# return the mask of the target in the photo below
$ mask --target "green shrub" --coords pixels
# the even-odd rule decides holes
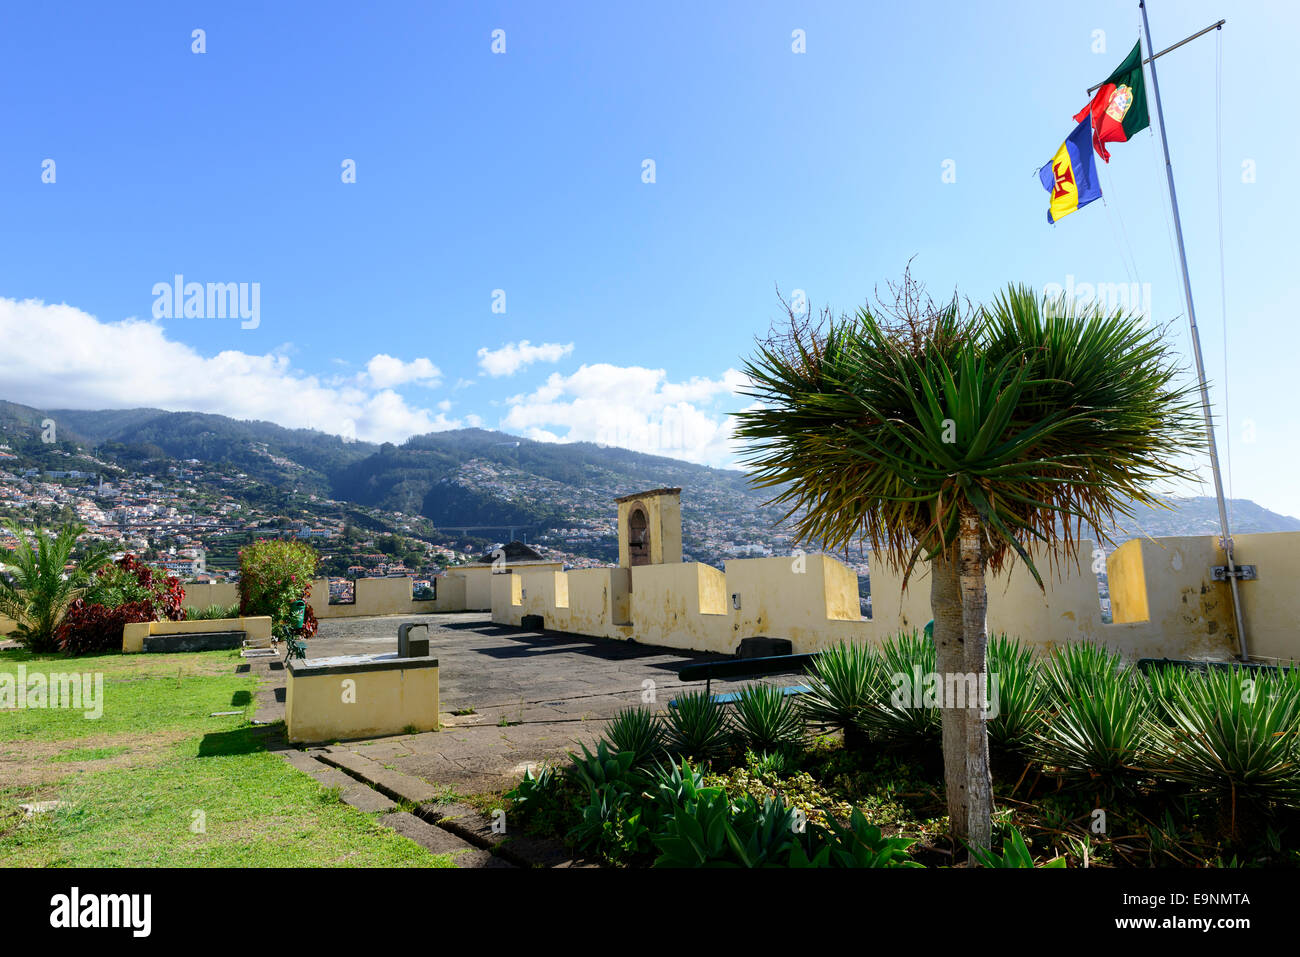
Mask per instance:
[[[704,692],[690,692],[677,699],[675,708],[668,710],[667,745],[674,754],[689,756],[708,764],[730,750],[732,735],[725,706]]]
[[[853,808],[848,825],[842,825],[830,814],[824,815],[826,824],[810,824],[811,843],[815,850],[811,857],[805,854],[802,847],[796,847],[792,856],[791,867],[828,867],[883,868],[897,867],[918,868],[924,866],[910,858],[908,850],[916,840],[903,838],[885,838],[880,828],[870,824],[859,808]]]
[[[1092,645],[1078,644],[1057,651],[1042,672],[1054,710],[1046,719],[1035,749],[1043,763],[1060,769],[1067,778],[1092,780],[1106,790],[1117,788],[1131,789],[1142,777],[1140,757],[1147,751],[1149,737],[1147,720],[1148,693],[1135,671],[1121,667],[1120,658]]]
[[[939,739],[941,732],[941,712],[939,708],[925,705],[916,706],[915,699],[925,700],[916,684],[919,676],[933,675],[937,671],[935,645],[914,630],[909,633],[901,633],[886,640],[882,649],[882,689],[874,704],[863,712],[860,720],[862,729],[890,743],[930,743]]]
[[[737,734],[747,747],[757,752],[769,752],[801,747],[805,743],[806,732],[803,714],[791,697],[785,694],[782,688],[766,684],[756,683],[745,688],[736,700],[734,722]]]
[[[1262,805],[1273,802],[1294,808],[1300,807],[1300,745],[1296,742],[1300,721],[1300,694],[1294,680],[1278,672],[1249,673],[1236,669],[1189,675],[1170,684],[1170,697],[1164,702],[1169,723],[1150,721],[1152,744],[1147,756],[1150,769],[1160,777],[1214,794],[1223,801],[1235,828],[1236,810],[1241,801]]]
[[[304,543],[285,540],[268,539],[257,541],[240,551],[240,614],[247,616],[270,616],[273,636],[288,643],[290,656],[301,657],[305,655],[299,639],[313,637],[317,624],[311,607],[307,604],[302,628],[297,626],[293,617],[293,602],[310,598],[311,586],[319,559],[314,549]]]
[[[1101,685],[1109,685],[1112,679],[1125,669],[1121,657],[1103,646],[1089,642],[1075,642],[1055,648],[1042,674],[1051,704],[1057,707],[1068,705],[1081,691]]]
[[[568,833],[567,840],[577,849],[617,862],[651,850],[649,829],[641,822],[642,808],[636,795],[611,782],[603,786],[590,788],[588,804],[581,809],[579,821]]]
[[[607,739],[619,753],[630,753],[633,757],[632,766],[642,766],[663,754],[665,749],[665,733],[659,719],[647,709],[632,707],[620,710],[610,721],[605,730]]]
[[[997,677],[998,714],[987,722],[990,746],[1005,752],[1026,753],[1031,749],[1041,727],[1046,690],[1029,647],[1005,634],[999,634],[990,638],[988,649],[988,674]]]
[[[227,619],[240,617],[238,604],[229,605],[212,604],[200,609],[188,609],[187,614],[187,620],[208,620]]]
[[[866,645],[845,643],[827,648],[815,655],[813,668],[806,681],[810,691],[802,696],[800,706],[809,721],[844,731],[851,737],[857,729],[862,713],[872,705],[880,694],[882,663],[879,655]]]
[[[654,867],[786,867],[798,842],[795,811],[778,798],[768,796],[761,804],[749,794],[742,794],[733,802],[721,787],[697,788],[666,816],[661,833],[653,835],[653,843],[661,850]]]
[[[569,752],[572,763],[566,771],[584,789],[600,789],[612,784],[630,792],[639,792],[647,781],[647,777],[636,769],[634,753],[614,751],[605,740],[599,740],[593,754],[585,744],[581,745],[582,757]]]
[[[968,846],[971,855],[981,866],[1001,869],[1066,868],[1066,860],[1062,857],[1057,857],[1042,864],[1035,864],[1022,835],[1017,829],[1011,828],[1008,836],[1004,838],[1001,855],[994,854],[991,850]]]

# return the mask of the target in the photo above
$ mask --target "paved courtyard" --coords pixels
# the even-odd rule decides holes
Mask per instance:
[[[438,658],[443,731],[347,743],[342,746],[387,767],[466,794],[481,793],[509,786],[528,765],[558,761],[581,743],[591,744],[601,735],[605,721],[623,707],[642,704],[644,688],[652,688],[657,711],[683,690],[703,690],[702,684],[683,685],[676,676],[683,664],[722,657],[551,632],[543,633],[493,625],[487,612],[322,620],[317,637],[308,642],[308,658],[395,651],[398,624],[415,620],[429,625],[430,654]]]

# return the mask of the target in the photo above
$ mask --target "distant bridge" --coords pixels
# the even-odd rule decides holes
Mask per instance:
[[[516,533],[538,528],[538,524],[516,525],[503,524],[491,525],[446,525],[434,522],[435,530],[442,532],[457,532],[465,535],[475,531],[508,530],[507,541],[516,540]],[[526,537],[522,541],[526,542]]]

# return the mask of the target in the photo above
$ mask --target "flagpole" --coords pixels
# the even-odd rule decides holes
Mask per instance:
[[[1245,628],[1241,605],[1233,542],[1230,533],[1211,410],[1207,381],[1203,363],[1199,333],[1195,314],[1182,230],[1162,109],[1155,62],[1153,55],[1148,62],[1165,162],[1165,167],[1174,221],[1195,362],[1214,482],[1222,536],[1222,545],[1225,553],[1239,648],[1239,656],[1243,661],[1248,659]],[[1145,0],[1138,0],[1142,15],[1144,36],[1148,53],[1153,52]]]

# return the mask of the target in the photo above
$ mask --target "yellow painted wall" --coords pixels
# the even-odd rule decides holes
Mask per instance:
[[[289,740],[296,743],[344,740],[400,734],[411,726],[420,731],[439,730],[439,668],[433,667],[317,675],[286,673],[286,722]],[[345,701],[345,679],[354,682],[354,701]]]
[[[761,636],[790,638],[797,654],[845,641],[878,642],[900,630],[921,629],[930,618],[928,569],[921,564],[902,593],[900,571],[872,562],[873,619],[860,619],[855,573],[829,555],[795,557],[728,561],[725,573],[696,562],[617,569],[631,576],[627,625],[618,617],[618,582],[604,569],[567,573],[568,607],[556,606],[557,577],[526,574],[492,589],[493,621],[517,626],[523,614],[541,614],[549,628],[596,636],[623,637],[667,647],[734,653],[743,638]],[[1022,561],[988,581],[990,633],[1011,633],[1042,654],[1063,642],[1086,640],[1105,644],[1130,658],[1151,657],[1229,659],[1237,650],[1227,584],[1212,581],[1211,566],[1225,562],[1214,538],[1208,536],[1136,540],[1115,551],[1109,563],[1111,595],[1118,613],[1113,624],[1103,624],[1093,562],[1094,543],[1080,542],[1078,564],[1035,559],[1046,586],[1041,591]],[[1261,580],[1241,583],[1252,655],[1268,658],[1300,658],[1300,590],[1290,585],[1300,565],[1300,532],[1238,536],[1239,561],[1260,564]]]
[[[1300,661],[1300,533],[1261,533],[1234,536],[1235,557],[1238,564],[1256,564],[1260,579],[1238,583],[1244,613],[1249,652],[1252,656],[1283,662]],[[1226,559],[1218,558],[1215,564],[1226,564]]]
[[[203,609],[215,604],[225,606],[235,605],[239,603],[238,587],[235,583],[220,582],[216,583],[187,583],[182,586],[186,592],[182,605],[187,609]]]
[[[1147,589],[1142,558],[1141,540],[1133,539],[1121,545],[1107,557],[1107,578],[1112,607],[1112,618],[1115,623],[1141,622],[1149,620],[1150,615],[1147,603]]]

